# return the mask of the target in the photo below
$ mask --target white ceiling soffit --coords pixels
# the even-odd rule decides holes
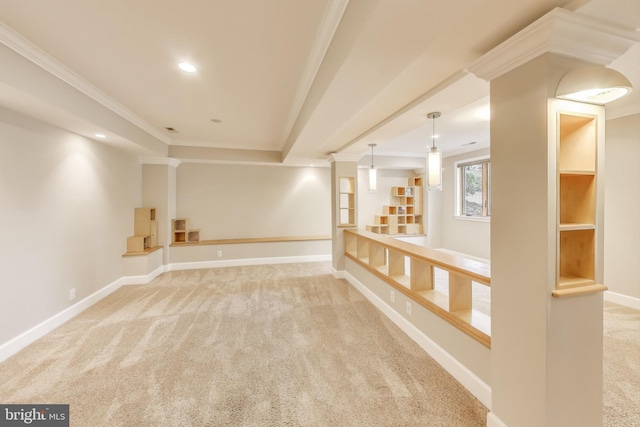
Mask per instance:
[[[488,84],[462,71],[478,58],[554,8],[565,6],[616,21],[624,14],[624,25],[640,24],[635,15],[638,0],[486,0],[461,0],[454,5],[432,0],[400,2],[396,0],[248,0],[241,2],[224,0],[141,3],[122,0],[87,2],[83,0],[0,1],[0,41],[70,86],[141,131],[137,133],[112,117],[104,121],[102,111],[84,100],[75,106],[65,96],[56,105],[44,80],[0,95],[0,105],[25,112],[86,136],[93,124],[130,144],[142,144],[157,154],[168,141],[170,155],[188,157],[189,161],[249,162],[296,165],[325,164],[330,152],[367,154],[367,143],[376,142],[381,155],[422,156],[431,130],[426,114],[432,110],[444,113],[435,126],[444,138],[437,144],[450,153],[482,147],[489,140],[486,113]],[[175,66],[181,60],[191,61],[199,71],[187,76]],[[637,69],[637,63],[620,59],[610,65]],[[0,84],[11,86],[18,79],[4,79],[0,69]],[[178,133],[169,133],[164,127],[173,127]],[[29,96],[19,101],[21,91]],[[635,78],[626,74],[638,89]]]

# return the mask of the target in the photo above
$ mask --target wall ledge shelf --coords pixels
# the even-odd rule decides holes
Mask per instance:
[[[124,257],[136,256],[147,255],[156,251],[162,248],[162,246],[155,246],[155,247],[147,249],[143,251],[139,252],[127,252],[122,255]]]
[[[304,241],[331,240],[331,236],[292,236],[288,237],[272,237],[250,238],[225,239],[211,240],[204,240],[196,242],[188,242],[172,243],[170,247],[194,246],[215,245],[234,244],[257,243],[285,242]]]
[[[574,296],[584,295],[597,293],[606,291],[608,288],[607,286],[599,284],[588,285],[571,287],[556,290],[552,291],[552,296],[556,298],[560,298]]]

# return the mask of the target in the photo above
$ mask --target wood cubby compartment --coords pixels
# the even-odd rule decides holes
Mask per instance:
[[[560,224],[595,224],[595,211],[596,205],[595,201],[596,193],[595,176],[593,173],[589,174],[567,174],[561,173],[559,178],[560,182]]]
[[[595,283],[595,266],[594,262],[595,240],[595,230],[570,230],[570,231],[560,231],[559,270],[558,288],[585,285],[590,285]]]
[[[390,200],[390,204],[382,207],[383,215],[375,215],[373,224],[365,226],[367,230],[379,234],[396,235],[401,235],[422,234],[424,231],[423,227],[422,184],[422,178],[418,177],[412,177],[408,179],[408,186],[395,186],[391,188]]]

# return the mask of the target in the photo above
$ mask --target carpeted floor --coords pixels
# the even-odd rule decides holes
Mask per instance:
[[[182,271],[164,274],[148,285],[124,287],[0,365],[0,403],[70,403],[71,426],[484,426],[488,410],[346,282],[332,278],[327,263],[311,263]]]
[[[604,302],[604,361],[603,388],[604,392],[603,401],[604,425],[614,427],[640,427],[640,311],[607,302]]]
[[[0,365],[0,403],[70,403],[71,426],[485,426],[487,409],[346,282],[332,278],[328,263],[306,263],[167,272],[148,285],[125,286]],[[604,427],[640,426],[640,312],[605,302],[604,325]]]

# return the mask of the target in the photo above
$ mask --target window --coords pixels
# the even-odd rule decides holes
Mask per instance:
[[[488,219],[490,215],[490,161],[487,157],[463,162],[456,163],[457,183],[457,208],[456,213],[458,217],[471,218],[484,218]]]

